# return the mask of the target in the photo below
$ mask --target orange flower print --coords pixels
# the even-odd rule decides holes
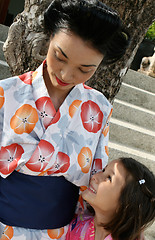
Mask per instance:
[[[87,188],[87,186],[81,186],[80,188],[80,192],[81,190],[82,192],[86,190]]]
[[[4,95],[4,91],[2,87],[0,87],[0,109],[3,107],[4,101],[5,100]]]
[[[70,165],[70,159],[68,155],[62,152],[58,152],[55,163],[54,164],[47,173],[49,175],[55,173],[63,173],[67,171]]]
[[[47,230],[47,232],[50,238],[53,239],[57,239],[61,238],[61,237],[64,233],[64,228],[63,227],[58,229],[53,229]]]
[[[82,101],[80,100],[74,100],[70,106],[69,109],[69,114],[71,118],[73,117],[80,105]]]
[[[112,108],[108,117],[108,121],[109,121],[112,115],[113,109],[114,108]]]
[[[78,201],[82,209],[84,209],[84,201],[81,195],[80,194]]]
[[[39,98],[36,102],[36,106],[38,110],[40,117],[42,120],[43,126],[44,124],[45,129],[47,129],[47,128],[51,122],[51,121],[56,119],[55,123],[59,120],[60,116],[60,112],[58,111],[59,114],[56,114],[56,110],[55,109],[50,98],[48,97],[43,97]],[[55,114],[56,115],[58,116],[56,118]]]
[[[91,166],[92,160],[92,154],[91,150],[87,147],[83,147],[80,152],[78,156],[78,164],[80,165],[81,169],[82,172],[84,173],[88,173]]]
[[[89,132],[97,133],[101,128],[102,124],[103,116],[103,114],[100,109],[98,105],[94,102],[90,100],[88,101],[83,103],[81,107],[81,117],[83,125],[84,128]]]
[[[28,104],[24,104],[16,111],[14,116],[12,118],[10,122],[10,125],[12,129],[13,129],[16,134],[31,133],[35,126],[38,120],[38,115],[37,110],[30,105]]]
[[[25,164],[27,168],[31,170],[32,171],[36,172],[40,172],[44,171],[44,170],[50,161],[52,156],[54,152],[54,148],[52,144],[45,140],[41,140],[33,154],[28,162]]]
[[[13,227],[10,226],[6,226],[4,230],[2,235],[1,240],[11,240],[13,237],[14,232]]]
[[[107,155],[108,157],[109,155],[109,151],[108,146],[105,146],[105,151]]]
[[[109,125],[106,125],[105,128],[104,127],[102,134],[103,132],[104,137],[106,137],[109,131]]]
[[[21,157],[24,152],[23,148],[18,144],[14,143],[14,144],[9,145],[5,147],[1,147],[0,154],[0,172],[5,175],[5,174],[9,174],[15,170]]]
[[[96,173],[101,170],[102,170],[102,159],[95,159],[93,160],[92,169],[92,175]]]
[[[31,85],[32,81],[32,77],[33,71],[29,71],[31,72],[28,72],[18,76],[20,79],[21,80],[26,84],[27,84]]]
[[[36,77],[38,73],[39,72],[35,71],[32,73],[32,83],[33,81]]]

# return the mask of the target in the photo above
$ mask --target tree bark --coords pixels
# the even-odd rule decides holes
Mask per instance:
[[[47,37],[43,31],[43,13],[49,4],[51,0],[25,0],[25,6],[24,11],[15,18],[14,23],[10,26],[8,37],[4,45],[4,51],[5,57],[10,67],[10,69],[13,75],[18,75],[30,70],[35,70],[40,64],[46,56],[47,51],[48,47],[49,41]],[[127,28],[131,36],[131,42],[129,47],[125,55],[122,59],[111,65],[105,67],[99,68],[95,75],[86,83],[89,85],[103,93],[112,103],[120,88],[122,81],[122,76],[125,75],[135,55],[137,50],[154,18],[155,0],[105,0],[101,2],[103,2],[108,5],[117,10],[120,16]]]

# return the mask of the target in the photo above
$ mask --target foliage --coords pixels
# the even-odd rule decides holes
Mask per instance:
[[[155,22],[153,22],[153,23],[149,28],[145,36],[145,39],[150,39],[148,40],[154,41],[155,39]]]

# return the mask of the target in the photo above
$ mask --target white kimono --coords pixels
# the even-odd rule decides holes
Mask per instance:
[[[59,176],[63,175],[67,180],[78,186],[88,186],[91,172],[95,172],[99,169],[104,168],[108,160],[108,146],[109,130],[108,121],[112,111],[112,106],[103,94],[83,84],[76,85],[70,92],[62,104],[57,112],[56,111],[46,88],[43,77],[43,64],[34,72],[29,72],[19,76],[13,77],[0,81],[0,172],[1,178],[7,178],[14,170],[24,174],[39,176]],[[45,238],[41,238],[41,231],[44,235],[48,230],[31,230],[39,233],[40,239],[51,239],[48,234]],[[23,239],[31,240],[30,236],[26,228]],[[12,239],[18,239],[15,226]]]

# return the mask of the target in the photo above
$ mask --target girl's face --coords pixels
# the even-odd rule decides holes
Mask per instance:
[[[125,185],[125,183],[127,175],[127,171],[119,160],[114,160],[108,164],[103,172],[100,172],[92,176],[89,187],[87,190],[82,193],[83,198],[93,207],[96,213],[106,214],[106,213],[111,215],[115,213],[117,210],[119,205],[118,202],[121,192],[121,191]]]
[[[91,46],[76,35],[70,32],[65,31],[60,31],[53,36],[50,43],[47,55],[47,70],[51,84],[52,88],[70,92],[71,88],[78,84],[83,83],[89,79],[94,73],[101,62],[103,58],[103,55],[99,53],[96,49],[91,48]]]

